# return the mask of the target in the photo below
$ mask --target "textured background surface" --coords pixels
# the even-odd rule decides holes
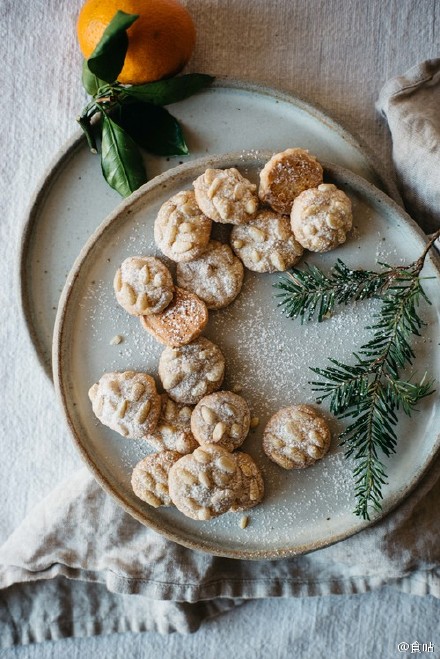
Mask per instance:
[[[79,81],[81,58],[76,45],[74,28],[80,0],[68,2],[27,0],[20,3],[4,0],[1,5],[0,46],[3,52],[1,166],[0,264],[4,286],[0,287],[1,379],[1,418],[2,458],[0,465],[2,500],[0,543],[44,495],[80,465],[58,410],[51,384],[39,368],[20,316],[16,276],[16,256],[26,207],[31,195],[56,152],[76,130],[74,118],[86,100]],[[374,150],[379,161],[389,168],[389,141],[386,127],[373,107],[382,83],[420,61],[437,56],[440,4],[434,0],[355,1],[281,0],[269,3],[265,0],[192,0],[188,4],[197,25],[199,41],[189,70],[266,82],[302,96],[319,105],[363,139]],[[362,596],[250,603],[212,622],[191,638],[129,635],[41,645],[7,652],[8,656],[26,657],[85,656],[154,656],[166,647],[167,656],[228,656],[239,637],[249,639],[240,643],[241,657],[257,657],[269,652],[266,638],[276,621],[279,630],[271,656],[286,657],[288,647],[311,657],[331,653],[335,656],[395,656],[394,642],[401,640],[429,642],[440,611],[439,602],[384,591]]]

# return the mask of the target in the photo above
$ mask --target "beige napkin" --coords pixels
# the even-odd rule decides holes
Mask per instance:
[[[432,59],[413,67],[403,75],[388,81],[380,92],[377,107],[387,118],[392,137],[392,152],[399,188],[407,210],[426,232],[430,233],[440,226],[440,59]]]
[[[105,494],[86,470],[81,470],[55,489],[28,517],[0,549],[0,638],[3,646],[74,636],[83,636],[123,631],[193,631],[207,618],[227,610],[251,598],[283,597],[358,593],[391,584],[407,593],[440,595],[440,533],[437,522],[440,505],[440,463],[438,459],[413,493],[396,510],[380,523],[345,541],[305,556],[278,561],[241,561],[219,558],[189,550],[166,540],[130,517]],[[393,154],[402,195],[416,220],[429,232],[440,224],[440,191],[438,186],[440,125],[440,60],[433,60],[410,70],[407,74],[389,82],[381,92],[378,106],[388,119],[393,139]]]

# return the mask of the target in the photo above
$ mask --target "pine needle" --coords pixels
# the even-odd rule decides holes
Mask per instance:
[[[331,412],[340,419],[349,419],[349,424],[339,436],[340,444],[345,447],[345,458],[353,458],[355,465],[353,473],[355,494],[357,501],[354,514],[369,520],[371,509],[379,511],[383,497],[382,488],[388,481],[383,459],[397,452],[396,428],[399,409],[410,417],[420,401],[434,392],[434,381],[425,374],[421,380],[404,379],[399,375],[405,367],[413,365],[416,356],[410,343],[413,336],[420,336],[425,323],[418,314],[418,307],[422,301],[429,303],[419,276],[428,252],[440,234],[440,229],[430,240],[420,258],[409,266],[399,267],[386,266],[382,272],[363,270],[352,270],[339,259],[328,276],[316,266],[306,265],[303,270],[294,269],[281,277],[275,286],[280,292],[275,295],[282,312],[290,318],[300,318],[302,323],[316,319],[320,322],[334,313],[336,307],[372,297],[380,299],[382,303],[371,324],[366,328],[372,331],[372,338],[353,354],[355,364],[345,364],[331,357],[326,368],[310,368],[320,378],[309,383],[318,395],[317,402],[328,401]]]

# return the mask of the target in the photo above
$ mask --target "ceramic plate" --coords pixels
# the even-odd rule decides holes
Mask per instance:
[[[157,254],[153,240],[153,222],[161,203],[180,190],[190,188],[192,181],[208,167],[238,167],[243,174],[256,181],[259,170],[270,154],[253,152],[202,159],[162,174],[120,205],[87,242],[69,275],[62,297],[57,317],[53,358],[55,382],[76,447],[102,486],[135,518],[171,539],[192,548],[235,558],[275,558],[306,552],[347,537],[368,525],[355,516],[351,464],[345,460],[334,439],[329,455],[312,467],[301,471],[285,471],[269,461],[261,452],[262,432],[269,417],[283,405],[314,401],[309,366],[326,366],[328,355],[345,361],[369,336],[365,328],[379,302],[368,301],[343,309],[324,322],[304,325],[284,317],[277,308],[273,286],[279,275],[263,275],[247,272],[242,292],[230,307],[210,313],[210,320],[204,334],[219,345],[226,357],[227,371],[224,389],[242,386],[242,394],[260,421],[243,446],[263,469],[267,492],[263,504],[249,511],[250,525],[244,530],[239,527],[240,513],[229,513],[210,522],[194,522],[172,508],[153,509],[135,497],[129,485],[132,467],[149,452],[144,442],[125,439],[99,423],[93,415],[87,393],[89,388],[105,371],[144,370],[157,377],[158,360],[163,347],[141,328],[139,320],[125,313],[114,300],[112,285],[115,270],[125,257],[137,254]],[[328,270],[338,257],[352,267],[374,268],[377,261],[409,263],[422,253],[425,241],[419,228],[391,200],[361,178],[337,166],[326,166],[326,180],[334,182],[349,194],[354,206],[355,227],[345,245],[325,255],[307,255],[307,261]],[[398,428],[399,439],[398,454],[387,462],[389,484],[384,491],[383,515],[399,502],[417,482],[439,448],[440,405],[438,393],[421,403],[420,410],[412,419],[402,418]],[[427,323],[423,338],[415,342],[418,375],[428,370],[430,375],[440,380],[439,270],[432,256],[428,258],[424,274],[431,277],[424,284],[433,304],[423,306],[422,314]],[[341,429],[339,423],[330,418],[325,408],[334,437]],[[124,337],[121,345],[110,345],[115,334]]]
[[[121,200],[120,196],[108,187],[102,177],[98,157],[91,156],[83,138],[77,136],[61,152],[48,172],[30,207],[22,241],[21,268],[22,307],[29,331],[41,362],[47,373],[51,374],[51,351],[54,321],[60,294],[68,273],[82,246],[106,216]],[[384,186],[365,148],[347,132],[321,111],[297,98],[265,87],[227,80],[217,80],[213,87],[170,107],[171,112],[180,120],[191,152],[190,160],[206,155],[251,148],[280,150],[290,146],[301,146],[309,149],[319,157],[344,166],[379,186]],[[147,157],[146,162],[150,178],[182,162],[182,158],[159,158]]]

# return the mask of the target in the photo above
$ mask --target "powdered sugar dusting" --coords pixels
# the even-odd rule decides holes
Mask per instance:
[[[229,307],[211,312],[203,334],[217,344],[226,357],[226,377],[222,388],[240,392],[251,408],[251,415],[260,417],[260,424],[250,432],[241,449],[251,454],[264,475],[266,491],[263,503],[249,511],[249,524],[244,533],[238,524],[242,513],[229,513],[209,522],[191,521],[171,508],[151,509],[134,500],[129,483],[133,466],[150,451],[145,441],[124,439],[101,425],[93,416],[87,398],[87,389],[105,371],[142,370],[152,375],[160,388],[157,370],[163,347],[141,327],[139,320],[126,314],[115,301],[112,286],[115,270],[125,258],[133,254],[160,255],[154,245],[152,231],[154,219],[162,202],[177,191],[191,185],[193,176],[161,191],[123,220],[101,244],[98,256],[88,262],[73,320],[72,336],[75,340],[71,367],[72,397],[81,409],[80,423],[90,451],[106,476],[118,491],[149,518],[185,538],[202,538],[221,547],[239,547],[250,550],[262,548],[281,552],[284,547],[307,545],[355,527],[352,464],[346,460],[335,439],[343,426],[329,414],[324,404],[319,408],[329,424],[333,437],[329,453],[310,468],[286,471],[269,461],[262,451],[262,435],[268,419],[281,407],[301,403],[317,405],[310,381],[317,379],[309,367],[325,367],[329,356],[352,363],[352,353],[370,336],[364,327],[370,323],[378,302],[369,301],[338,310],[336,314],[322,323],[301,324],[283,317],[277,306],[273,285],[280,276],[246,272],[242,291]],[[305,255],[304,260],[328,271],[338,257],[350,267],[375,269],[374,257],[393,263],[408,263],[414,250],[409,241],[397,244],[393,239],[393,225],[386,222],[376,206],[354,193],[347,184],[344,188],[353,201],[354,227],[346,243],[335,252],[324,255]],[[243,165],[236,163],[244,175],[255,181],[262,162],[256,152],[243,154]],[[430,369],[431,340],[440,340],[431,328],[429,339],[417,341],[420,369]],[[410,422],[404,419],[398,429],[404,435],[405,465],[420,459],[407,430]],[[419,437],[431,417],[418,416]],[[125,337],[121,344],[109,345],[115,334]],[[430,322],[429,309],[423,316]]]

